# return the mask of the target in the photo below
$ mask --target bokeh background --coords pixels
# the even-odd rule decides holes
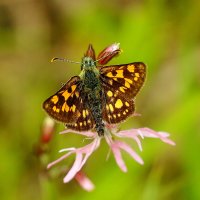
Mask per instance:
[[[200,199],[200,89],[200,0],[118,0],[114,1],[58,0],[0,0],[0,7],[0,199],[17,199],[21,200],[44,199],[118,199],[162,200],[175,199]],[[170,146],[155,139],[143,139],[143,152],[139,152],[138,148],[135,146],[136,151],[141,155],[145,163],[142,167],[124,153],[124,158],[128,167],[128,173],[124,173],[118,168],[112,155],[107,162],[106,157],[109,150],[105,142],[86,163],[84,170],[94,183],[96,187],[92,193],[85,192],[75,181],[63,185],[62,179],[64,175],[65,168],[71,164],[73,157],[64,161],[47,173],[45,169],[47,163],[59,157],[58,149],[74,146],[79,147],[86,143],[81,136],[70,135],[59,135],[58,132],[64,128],[62,124],[57,126],[53,138],[46,147],[46,153],[39,157],[36,151],[45,114],[41,106],[43,101],[61,87],[71,76],[79,74],[81,66],[73,64],[60,62],[50,63],[51,58],[56,56],[63,57],[79,62],[87,48],[88,44],[92,43],[97,53],[114,42],[120,42],[123,53],[111,62],[111,64],[129,63],[135,61],[144,61],[148,66],[148,76],[145,85],[136,100],[137,112],[143,116],[130,119],[122,125],[122,129],[131,128],[146,127],[169,132],[176,143],[176,147]]]

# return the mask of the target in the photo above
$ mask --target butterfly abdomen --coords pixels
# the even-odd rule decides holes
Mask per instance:
[[[98,97],[101,95],[99,95],[101,91],[91,91],[90,93],[89,91],[88,98],[88,108],[89,108],[92,115],[93,119],[95,123],[95,128],[99,136],[103,135],[104,133],[104,124],[102,118],[102,103],[100,98]]]
[[[95,123],[95,128],[99,136],[104,134],[104,124],[102,118],[102,107],[101,96],[102,90],[99,78],[97,74],[92,70],[89,70],[85,72],[84,83],[84,93],[86,94],[87,98],[87,106],[91,113],[94,121]]]

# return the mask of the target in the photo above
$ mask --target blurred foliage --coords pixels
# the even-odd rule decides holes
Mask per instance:
[[[88,199],[138,199],[145,200],[200,199],[200,162],[198,157],[200,150],[200,89],[200,0],[129,0],[93,1],[79,0],[73,1],[51,0],[47,1],[27,0],[1,0],[0,5],[0,132],[1,159],[0,168],[0,199],[9,199]],[[143,141],[144,150],[141,154],[145,162],[144,166],[139,165],[129,157],[124,155],[129,171],[125,174],[120,171],[112,156],[106,163],[108,148],[106,144],[102,145],[89,160],[84,170],[96,185],[96,189],[90,193],[83,191],[74,180],[67,185],[62,183],[63,174],[56,176],[61,169],[71,163],[70,159],[51,170],[51,179],[45,169],[46,164],[59,156],[57,152],[60,148],[75,146],[82,146],[82,138],[74,135],[59,136],[58,132],[63,129],[63,125],[59,125],[48,149],[49,154],[39,159],[34,153],[34,148],[40,138],[40,128],[45,115],[41,107],[42,102],[72,76],[79,74],[80,66],[67,63],[49,63],[50,59],[57,56],[79,61],[86,50],[89,43],[93,44],[97,52],[115,42],[120,42],[124,53],[111,62],[117,64],[143,60],[148,66],[148,80],[136,100],[137,110],[142,116],[127,120],[121,128],[140,127],[148,127],[169,132],[177,145],[172,147],[155,140],[147,139]]]

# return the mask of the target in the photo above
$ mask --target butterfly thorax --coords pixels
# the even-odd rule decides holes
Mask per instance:
[[[102,93],[102,89],[99,77],[99,70],[97,70],[95,63],[92,58],[88,57],[84,57],[83,59],[83,63],[82,67],[83,69],[80,75],[83,85],[82,86],[83,93],[85,94],[86,104],[91,113],[96,126],[95,127],[96,130],[99,135],[103,135],[104,133],[104,124],[102,118],[102,102],[101,97]]]

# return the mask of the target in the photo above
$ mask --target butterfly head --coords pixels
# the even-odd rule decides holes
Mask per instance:
[[[95,64],[94,60],[90,57],[83,57],[82,62],[81,69],[86,70],[90,70],[94,69],[95,65]]]

